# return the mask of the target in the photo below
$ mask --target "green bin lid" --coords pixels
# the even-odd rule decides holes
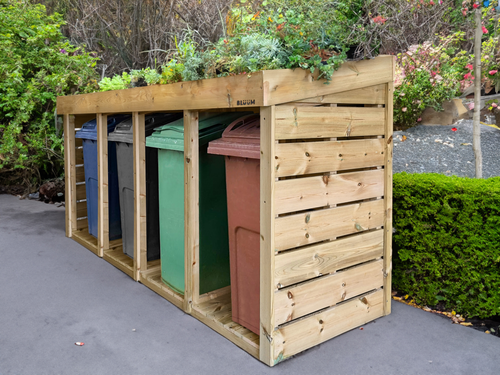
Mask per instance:
[[[152,135],[146,138],[146,146],[177,151],[184,151],[184,120],[181,119],[155,129]],[[251,112],[231,112],[222,114],[210,113],[200,113],[199,120],[199,145],[203,145],[214,139],[219,138],[223,130],[236,119]]]

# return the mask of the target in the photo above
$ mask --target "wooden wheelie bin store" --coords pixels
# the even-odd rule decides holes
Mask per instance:
[[[63,116],[65,137],[66,214],[66,234],[230,340],[255,357],[270,366],[354,328],[390,313],[391,309],[392,164],[393,90],[394,60],[393,56],[381,56],[371,60],[344,63],[333,75],[330,84],[315,79],[309,71],[299,69],[266,71],[243,75],[57,98],[57,113]],[[198,116],[201,111],[239,111],[260,112],[260,335],[256,334],[232,321],[230,287],[199,295],[199,199]],[[160,260],[146,261],[146,242],[145,115],[154,112],[177,112],[184,112],[185,295],[177,294],[161,281]],[[107,166],[107,114],[131,114],[133,118],[134,192],[134,259],[123,254],[121,240],[109,241]],[[86,225],[85,182],[81,140],[75,139],[75,132],[84,122],[97,118],[98,136],[98,238],[90,237]]]

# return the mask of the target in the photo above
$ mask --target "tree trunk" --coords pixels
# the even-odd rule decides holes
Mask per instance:
[[[476,27],[475,31],[474,50],[474,105],[473,128],[473,149],[475,157],[475,174],[476,178],[482,178],[482,157],[480,137],[481,133],[480,125],[480,119],[481,87],[481,41],[483,32],[482,31],[482,21],[481,23],[482,16],[480,8],[475,9],[475,23]]]

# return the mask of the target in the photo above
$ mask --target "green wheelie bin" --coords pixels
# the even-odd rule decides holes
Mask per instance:
[[[202,294],[230,285],[230,274],[225,170],[224,156],[207,154],[208,142],[221,137],[223,131],[231,122],[248,113],[239,112],[219,114],[209,113],[200,113],[199,120],[199,260],[199,289]],[[161,272],[163,282],[180,294],[184,294],[184,181],[184,129],[183,118],[167,125],[157,128],[153,134],[146,138],[146,146],[158,148],[159,211],[160,233]]]

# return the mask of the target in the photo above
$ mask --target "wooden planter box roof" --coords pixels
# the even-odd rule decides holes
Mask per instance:
[[[316,80],[310,71],[301,69],[289,70],[290,69],[261,71],[246,75],[241,75],[163,85],[158,85],[72,96],[57,97],[57,115],[72,114],[86,114],[183,110],[202,110],[269,106],[348,91],[386,83],[393,81],[393,70],[388,68],[393,62],[393,56],[380,56],[375,59],[344,63],[333,75],[330,83],[326,85],[324,80]]]

